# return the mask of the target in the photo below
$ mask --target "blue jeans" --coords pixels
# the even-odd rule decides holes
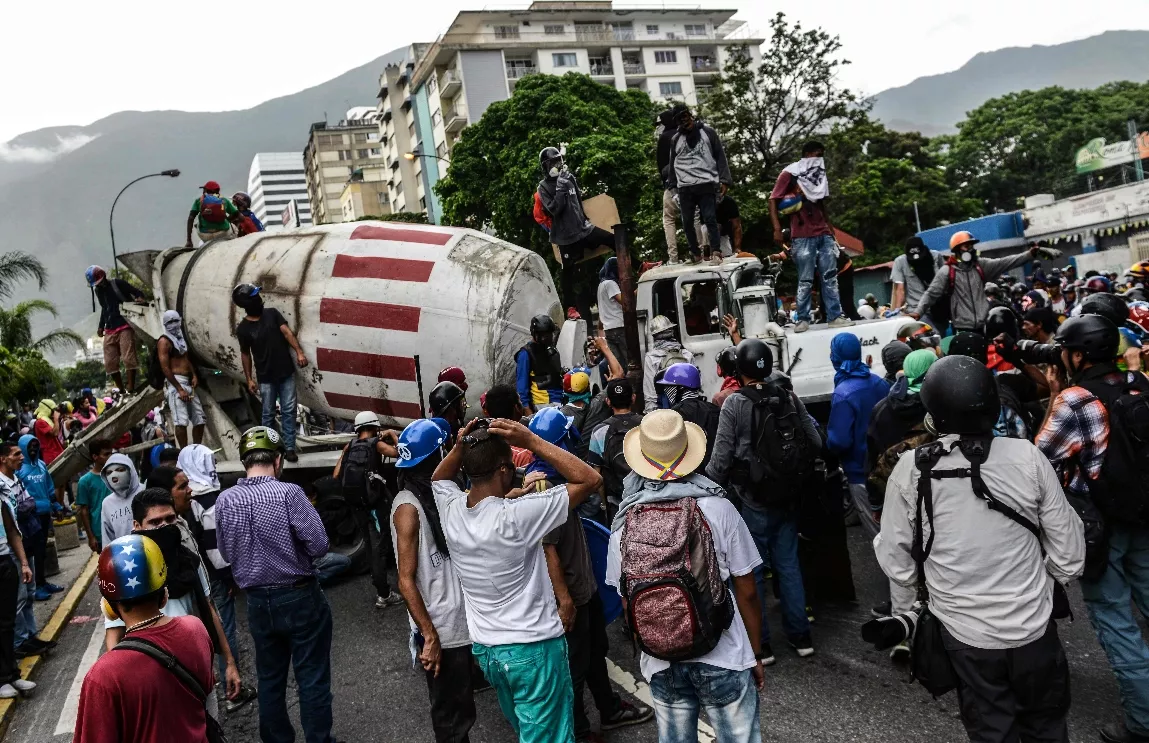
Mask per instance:
[[[37,634],[38,630],[35,619],[34,610],[34,595],[36,588],[35,581],[31,583],[20,583],[17,592],[14,634],[16,647]]]
[[[266,743],[294,743],[295,733],[288,716],[286,698],[288,668],[293,665],[298,690],[300,718],[306,743],[330,743],[332,723],[331,664],[332,617],[329,605],[317,582],[313,582],[300,588],[289,587],[247,588],[249,628],[254,642],[257,677],[261,742]]]
[[[232,655],[238,664],[239,653],[236,632],[236,619],[234,597],[230,592],[227,583],[220,578],[216,577],[210,581],[211,598],[218,614]],[[220,679],[226,678],[226,663],[223,655],[219,653],[216,657]]]
[[[573,707],[574,703],[566,637],[559,637],[536,642],[491,646],[472,643],[472,653],[483,674],[495,690],[501,710],[517,735],[519,743],[574,743]]]
[[[762,612],[761,641],[763,645],[770,644],[770,632],[767,616],[766,596],[768,588],[765,576],[767,565],[771,567],[780,584],[783,628],[789,640],[793,641],[810,633],[809,621],[805,609],[806,604],[802,576],[798,556],[798,535],[796,514],[778,509],[762,509],[742,503],[741,514],[763,559],[763,565],[754,570]]]
[[[1135,603],[1141,615],[1149,616],[1149,529],[1129,529],[1113,525],[1109,541],[1109,568],[1098,581],[1081,580],[1080,584],[1092,625],[1117,679],[1128,729],[1138,735],[1149,735],[1149,651],[1133,613],[1131,601]]]
[[[791,254],[798,270],[799,278],[797,292],[797,320],[810,322],[811,318],[811,294],[815,271],[821,278],[821,291],[827,313],[826,322],[832,321],[842,314],[837,278],[837,249],[835,240],[830,234],[807,238],[793,238]]]
[[[294,375],[276,383],[259,383],[262,403],[262,425],[266,427],[273,427],[276,411],[276,402],[278,398],[280,412],[281,430],[285,450],[295,450],[296,442],[296,422],[297,400]]]
[[[695,226],[695,210],[697,209],[699,218],[708,233],[710,250],[720,252],[719,230],[716,218],[717,190],[718,184],[712,183],[693,186],[680,187],[678,193],[682,222],[690,252],[696,256],[701,253]]]
[[[673,663],[670,668],[653,675],[650,684],[660,743],[697,743],[699,710],[704,707],[718,743],[760,743],[759,696],[750,670],[733,671],[697,662]]]

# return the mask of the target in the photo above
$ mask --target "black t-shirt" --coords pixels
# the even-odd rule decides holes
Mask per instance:
[[[235,329],[241,351],[251,354],[255,368],[259,383],[278,383],[293,375],[295,367],[294,354],[280,328],[289,323],[277,309],[265,307],[258,321],[242,320]]]
[[[716,206],[716,217],[719,227],[720,235],[733,238],[733,220],[740,218],[740,212],[737,204],[731,196],[727,195],[718,202]]]

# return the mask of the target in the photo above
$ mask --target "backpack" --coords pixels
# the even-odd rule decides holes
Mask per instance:
[[[605,424],[607,428],[604,445],[602,473],[605,493],[608,497],[622,497],[625,479],[631,472],[630,466],[626,463],[623,451],[623,443],[626,433],[640,424],[643,416],[633,413],[610,417]]]
[[[640,648],[650,656],[672,662],[699,657],[713,650],[734,617],[734,603],[722,580],[710,528],[694,497],[685,497],[678,500],[635,505],[627,511],[621,547],[621,592],[625,602],[627,621]]]
[[[1091,498],[1107,521],[1138,528],[1149,526],[1149,483],[1143,475],[1149,470],[1149,382],[1138,373],[1126,373],[1126,383],[1121,386],[1110,385],[1096,379],[1080,384],[1102,402],[1109,414],[1109,436],[1100,476],[1095,480],[1088,480]]]
[[[956,276],[956,265],[952,263],[947,263],[948,275],[948,281],[947,288],[939,298],[929,310],[929,316],[934,322],[935,328],[943,335],[950,324],[952,314],[951,302]],[[986,279],[984,270],[978,262],[975,267],[984,284]]]
[[[260,231],[254,220],[250,217],[242,214],[237,224],[238,235],[242,236],[255,233]]]
[[[163,391],[166,378],[163,372],[159,357],[158,346],[159,340],[150,350],[146,372],[146,380],[148,385],[158,391]]]
[[[380,505],[387,490],[385,482],[381,476],[382,460],[377,448],[378,437],[353,440],[344,454],[340,474],[340,484],[345,498],[352,507],[373,509]]]
[[[684,420],[696,424],[705,432],[707,445],[705,457],[698,471],[704,471],[710,460],[716,437],[721,410],[718,406],[702,398],[689,398],[680,402],[673,409],[681,415]]]
[[[737,465],[739,480],[735,484],[750,487],[752,496],[756,502],[769,507],[792,507],[797,503],[815,469],[819,449],[806,437],[792,392],[776,383],[759,386],[745,386],[737,392],[745,395],[753,402],[752,423],[752,457],[748,463]]]
[[[541,198],[536,190],[534,197],[532,215],[534,219],[546,232],[550,233],[553,225],[553,219],[547,213],[543,206]]]
[[[879,454],[867,478],[866,484],[871,503],[883,503],[889,477],[902,455],[907,451],[914,450],[937,439],[936,435],[928,431],[923,420],[914,425],[902,438]]]
[[[659,374],[666,371],[671,366],[677,363],[691,363],[682,352],[681,349],[666,351],[666,355],[661,361],[657,370]]]
[[[217,223],[227,221],[225,202],[221,196],[213,194],[204,193],[201,198],[200,207],[200,217],[205,222],[213,222]]]

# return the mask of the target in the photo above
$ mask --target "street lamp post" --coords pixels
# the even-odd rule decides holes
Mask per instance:
[[[116,271],[116,264],[118,259],[115,244],[113,220],[115,206],[122,195],[130,186],[141,180],[152,177],[164,176],[175,178],[180,175],[179,169],[170,169],[156,173],[145,175],[135,179],[123,187],[113,202],[109,215],[109,227],[113,256],[111,271]]]
[[[436,154],[428,154],[421,152],[417,149],[410,152],[404,153],[404,158],[410,161],[414,161],[415,159],[420,157],[425,158],[431,158],[439,160],[448,164],[451,162],[446,158],[441,157]]]

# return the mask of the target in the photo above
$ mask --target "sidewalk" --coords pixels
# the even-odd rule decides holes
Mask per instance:
[[[84,540],[77,547],[58,554],[60,572],[49,577],[51,582],[65,586],[68,590],[52,596],[48,601],[36,602],[35,611],[37,625],[40,630],[39,637],[46,640],[54,640],[58,638],[87,589],[96,572],[97,558],[90,550]],[[16,707],[22,701],[18,698],[13,700],[0,700],[0,740],[4,737]],[[44,656],[34,656],[20,661],[21,677],[35,681],[35,671],[44,660]]]

